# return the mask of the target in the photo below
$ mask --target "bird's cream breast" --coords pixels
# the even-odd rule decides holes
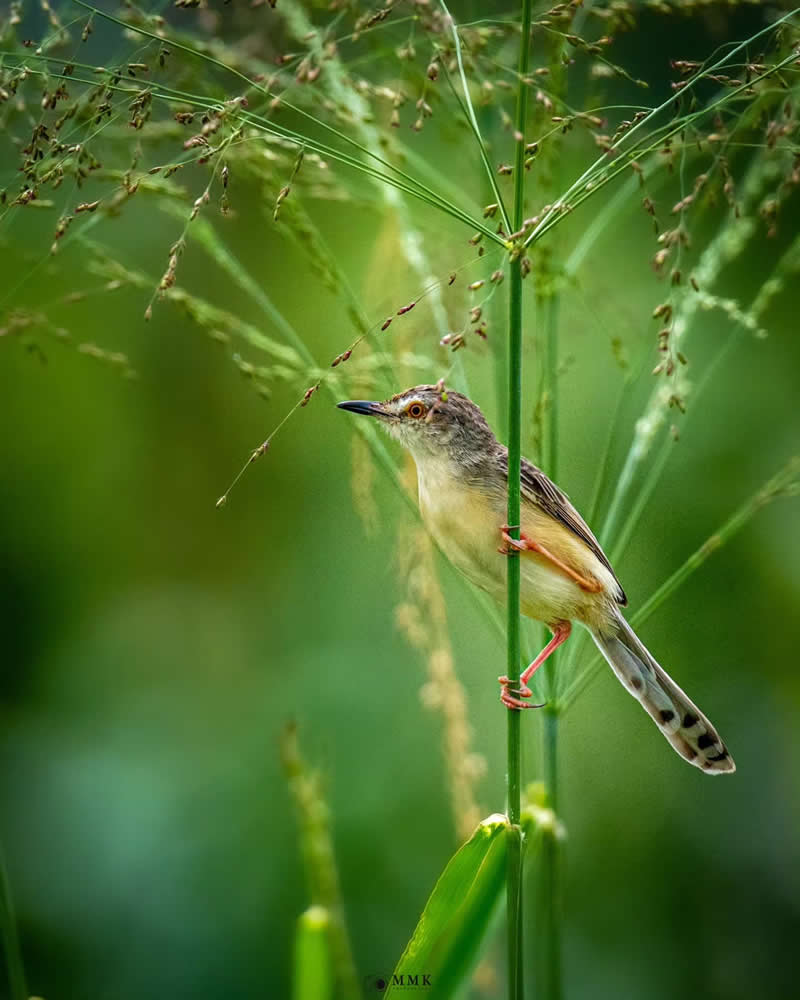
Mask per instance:
[[[502,513],[495,510],[485,494],[463,483],[463,479],[453,474],[452,465],[448,460],[429,458],[417,461],[420,510],[425,524],[447,557],[474,583],[486,590],[501,592],[505,585],[504,561],[497,551],[501,543],[499,527],[502,523]]]
[[[506,558],[498,550],[502,548],[501,528],[505,520],[505,510],[498,500],[469,484],[456,474],[449,460],[427,457],[417,461],[420,510],[425,524],[446,556],[469,580],[503,602],[506,596]],[[578,620],[594,623],[606,618],[608,597],[588,593],[546,558],[532,552],[521,555],[521,611],[527,616],[550,624],[562,620]],[[608,586],[614,580],[584,542],[541,510],[528,503],[523,505],[522,530],[529,537],[549,546],[578,570]]]

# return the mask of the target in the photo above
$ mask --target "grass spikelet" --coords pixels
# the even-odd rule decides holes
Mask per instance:
[[[309,769],[300,752],[296,726],[288,725],[284,731],[281,746],[281,757],[289,788],[296,809],[299,826],[299,843],[303,857],[309,894],[314,905],[322,908],[327,915],[327,932],[333,974],[342,996],[346,998],[356,998],[360,996],[359,982],[349,939],[329,823],[329,811],[324,799],[319,775]]]
[[[468,719],[466,693],[456,673],[444,599],[436,571],[433,545],[426,531],[415,524],[398,535],[398,559],[406,588],[406,598],[395,610],[395,622],[412,646],[424,657],[429,678],[420,693],[426,707],[441,713],[443,724],[443,748],[454,825],[459,838],[467,837],[481,815],[475,796],[475,786],[485,772],[485,760],[471,750],[472,734]]]

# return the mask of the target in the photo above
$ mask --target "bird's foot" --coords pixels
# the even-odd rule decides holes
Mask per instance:
[[[507,525],[503,525],[501,529],[501,536],[505,544],[497,551],[507,556],[512,551],[536,553],[546,559],[554,566],[564,573],[586,592],[591,593],[599,593],[605,588],[600,581],[583,576],[565,563],[541,544],[521,534],[520,540],[513,538],[508,532],[513,529]]]
[[[528,540],[523,536],[519,539],[513,538],[509,533],[513,528],[508,525],[503,525],[501,529],[501,536],[505,545],[497,550],[502,554],[507,555],[513,550],[522,552],[529,548]]]
[[[501,686],[501,701],[508,709],[521,709],[540,708],[546,703],[536,704],[520,700],[532,697],[532,691],[525,683],[515,680],[513,681],[504,675],[497,678]],[[510,687],[512,683],[520,685],[515,688]]]

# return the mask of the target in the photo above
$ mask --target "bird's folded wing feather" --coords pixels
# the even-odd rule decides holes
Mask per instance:
[[[624,591],[599,543],[586,523],[564,493],[539,469],[526,459],[521,458],[521,489],[522,495],[565,526],[584,542],[611,573],[619,588],[620,596],[616,602],[625,607],[627,600]],[[503,464],[506,480],[508,472],[508,458],[505,448],[501,460]]]

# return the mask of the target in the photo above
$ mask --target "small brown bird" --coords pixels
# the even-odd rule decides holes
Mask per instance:
[[[338,407],[374,418],[413,455],[417,468],[420,509],[424,522],[444,553],[467,578],[501,602],[506,598],[506,560],[500,555],[515,547],[521,557],[521,610],[527,616],[545,623],[554,637],[521,675],[519,688],[513,690],[508,677],[500,677],[502,702],[511,709],[534,707],[523,700],[533,694],[527,684],[536,669],[570,636],[572,620],[584,624],[621,683],[639,701],[680,756],[709,774],[733,773],[736,765],[714,727],[649,653],[620,612],[628,600],[597,539],[563,492],[542,471],[523,458],[521,466],[521,520],[519,541],[511,537],[505,521],[507,505],[508,451],[497,440],[478,406],[462,394],[421,384],[382,402],[346,401]]]

